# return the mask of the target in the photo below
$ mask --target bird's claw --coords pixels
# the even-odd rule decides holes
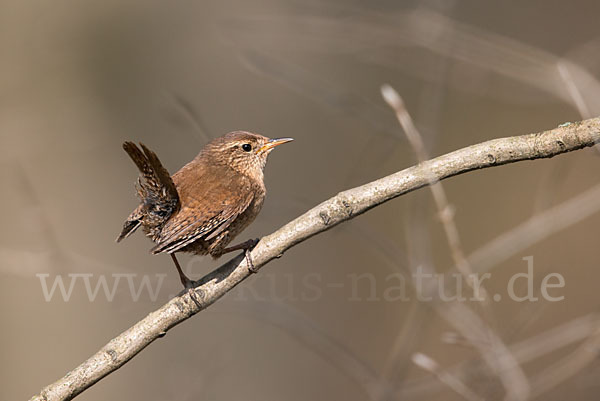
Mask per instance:
[[[254,274],[258,273],[258,269],[256,269],[253,263],[251,255],[251,249],[246,249],[245,252],[245,256],[247,263],[249,272],[253,274]]]
[[[204,307],[203,307],[198,295],[198,293],[196,292],[194,287],[189,287],[188,286],[187,291],[189,295],[192,300],[201,311]]]
[[[244,252],[248,267],[249,272],[253,274],[254,274],[258,273],[258,269],[254,266],[251,255],[251,252],[258,243],[261,240],[258,238],[254,238],[256,239],[251,239],[247,241],[248,245]]]

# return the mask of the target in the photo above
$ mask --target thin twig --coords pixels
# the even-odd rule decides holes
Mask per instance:
[[[499,377],[505,388],[507,400],[527,400],[530,389],[528,381],[524,372],[501,339],[495,335],[490,327],[464,304],[457,303],[450,308],[448,304],[436,305],[436,309],[444,319],[464,333],[465,337],[473,342],[473,346],[481,353],[484,359]],[[482,286],[474,286],[471,266],[464,255],[457,226],[454,219],[453,209],[449,202],[442,184],[438,181],[430,180],[430,187],[444,229],[454,263],[456,267],[474,292],[474,296],[484,300],[482,306],[489,307],[489,297]],[[421,136],[405,106],[403,101],[399,94],[389,85],[384,85],[381,89],[382,96],[395,112],[398,120],[415,152],[419,162],[423,162],[429,158]],[[490,346],[496,351],[488,357],[486,352]],[[479,336],[472,336],[478,331],[472,330],[474,326],[481,328]],[[462,317],[464,321],[462,325],[457,317]],[[447,313],[449,309],[454,312],[449,315]],[[491,316],[490,312],[485,315]]]
[[[579,112],[582,118],[588,118],[593,117],[588,106],[583,97],[581,92],[578,87],[573,78],[569,68],[572,64],[563,59],[559,59],[556,64],[559,74],[561,78],[564,82],[566,86],[568,92],[572,99],[573,104],[575,105]]]
[[[531,395],[536,398],[559,385],[577,374],[587,366],[596,360],[600,351],[600,328],[597,328],[595,332],[591,335],[571,353],[538,373],[532,380],[534,390]]]
[[[520,364],[525,364],[590,337],[600,329],[600,318],[595,314],[589,314],[574,319],[536,335],[530,337],[515,344],[510,345],[510,350]],[[428,378],[415,380],[403,384],[396,396],[400,399],[432,398],[437,393],[443,389],[437,380]],[[460,363],[448,369],[448,373],[465,381],[472,377],[480,377],[481,363],[475,363],[471,360]],[[532,385],[532,393],[539,394],[538,384],[534,378]],[[463,344],[473,346],[472,342],[466,339],[458,338]],[[490,348],[489,353],[494,353]]]
[[[457,226],[454,219],[454,208],[449,202],[442,184],[438,181],[432,179],[429,186],[438,211],[439,218],[442,223],[454,263],[456,267],[466,280],[470,287],[473,288],[472,275],[472,270],[470,265],[464,255]],[[403,100],[397,92],[389,85],[386,84],[381,87],[381,92],[384,99],[395,112],[398,120],[403,129],[408,140],[415,152],[418,162],[421,163],[429,159],[428,154],[421,136],[405,106]],[[483,291],[480,285],[479,289]],[[488,299],[485,295],[483,298]]]
[[[482,273],[490,270],[495,266],[536,243],[576,223],[585,219],[600,210],[600,185],[597,185],[555,206],[533,216],[524,222],[495,238],[469,255],[468,259],[478,273]]]
[[[363,185],[343,192],[318,205],[284,226],[274,233],[263,238],[252,252],[252,259],[257,269],[282,255],[286,250],[307,239],[361,214],[389,200],[428,185],[432,178],[440,180],[474,170],[527,160],[552,157],[559,154],[588,147],[600,142],[600,119],[596,118],[544,132],[492,140],[455,151]],[[191,300],[189,292],[185,291],[113,339],[87,360],[56,382],[46,387],[31,399],[50,401],[71,399],[123,365],[155,340],[165,335],[167,331],[211,305],[250,275],[244,256],[237,256],[197,282],[196,288],[198,304]]]
[[[437,362],[427,355],[420,353],[416,353],[412,355],[412,362],[418,366],[436,376],[440,382],[444,384],[469,401],[483,401],[483,398],[479,396],[474,392],[458,378],[450,373],[442,369]]]
[[[513,400],[524,401],[529,398],[530,386],[528,379],[516,358],[497,334],[470,308],[463,303],[457,301],[446,303],[435,302],[434,306],[442,318],[456,329],[464,338],[468,340],[481,355],[486,364],[490,367],[492,373],[498,377],[504,386],[505,392],[504,401]]]

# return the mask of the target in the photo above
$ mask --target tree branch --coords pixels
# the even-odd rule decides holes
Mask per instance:
[[[576,123],[562,125],[555,129],[540,133],[497,139],[470,146],[433,159],[358,187],[343,192],[316,206],[270,235],[263,238],[252,252],[252,261],[257,269],[283,254],[286,250],[307,239],[361,214],[387,201],[440,180],[477,169],[486,168],[526,160],[545,158],[591,146],[600,142],[600,117]],[[156,339],[165,335],[168,330],[211,305],[250,275],[245,259],[241,254],[196,282],[197,304],[192,301],[188,292],[183,292],[113,339],[95,354],[56,382],[46,387],[30,400],[54,401],[59,400],[70,400],[98,381],[123,365]]]

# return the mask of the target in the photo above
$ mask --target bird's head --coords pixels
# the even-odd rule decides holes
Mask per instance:
[[[259,178],[262,180],[264,168],[269,154],[276,146],[294,140],[291,138],[281,138],[271,139],[258,134],[242,131],[234,131],[211,141],[202,151],[199,156],[203,158],[208,158],[211,163],[228,166],[240,173],[253,178]]]

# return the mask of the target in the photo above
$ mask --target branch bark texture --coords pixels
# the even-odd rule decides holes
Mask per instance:
[[[539,133],[497,139],[470,146],[435,158],[361,186],[344,191],[316,206],[270,235],[263,237],[252,252],[252,261],[257,269],[283,254],[286,250],[307,239],[361,214],[389,200],[443,179],[474,170],[526,160],[545,158],[591,146],[600,142],[600,117],[576,123],[564,124],[555,129]],[[193,301],[186,290],[113,339],[87,360],[54,383],[50,384],[30,400],[48,401],[70,400],[101,379],[119,368],[158,338],[162,337],[170,329],[211,305],[250,275],[245,258],[241,255],[231,260],[196,282],[197,303]]]

